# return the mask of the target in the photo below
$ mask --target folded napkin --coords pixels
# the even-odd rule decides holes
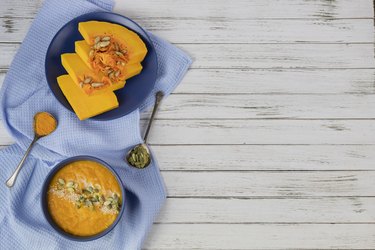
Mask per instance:
[[[153,104],[155,92],[161,90],[167,95],[177,86],[191,63],[190,58],[183,52],[166,42],[150,34],[158,56],[158,76],[155,88],[139,110],[119,119],[108,121],[79,121],[75,115],[61,106],[54,97],[48,87],[45,77],[44,60],[48,45],[57,31],[68,21],[80,15],[96,11],[111,10],[114,4],[110,1],[88,0],[46,0],[38,14],[13,61],[5,79],[0,95],[2,122],[17,143],[0,151],[0,238],[0,249],[140,249],[147,233],[166,198],[166,191],[155,158],[152,165],[142,171],[127,165],[123,160],[124,155],[132,146],[142,142],[139,125],[140,112]],[[125,211],[119,224],[107,235],[99,239],[84,243],[69,240],[57,234],[43,217],[40,201],[42,185],[47,174],[60,160],[77,155],[91,155],[102,159],[111,165],[120,176],[127,192],[126,197]],[[39,141],[28,158],[13,188],[9,189],[4,184],[16,167],[33,137],[32,123],[34,114],[40,111],[51,112],[58,120],[58,128],[54,133]]]

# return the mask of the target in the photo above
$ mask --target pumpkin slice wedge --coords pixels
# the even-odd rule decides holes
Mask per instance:
[[[125,81],[120,81],[112,83],[109,79],[99,72],[100,73],[93,72],[83,61],[76,53],[66,53],[61,55],[62,64],[75,83],[85,94],[89,95],[93,95],[100,94],[110,91],[114,91],[121,88],[125,86]]]
[[[94,21],[88,21],[86,22],[80,22],[78,25],[78,29],[81,34],[87,43],[91,46],[95,45],[95,39],[98,37],[104,37],[108,36],[120,43],[120,45],[125,47],[122,49],[126,49],[130,57],[134,58],[135,61],[141,62],[147,54],[147,50],[146,46],[140,37],[134,32],[120,25],[106,22]]]
[[[118,107],[119,105],[116,95],[112,92],[108,92],[98,95],[89,96],[82,92],[80,88],[73,80],[69,75],[62,75],[57,78],[58,84],[76,114],[80,120],[84,120],[97,115],[108,111]]]
[[[85,39],[80,41],[76,41],[75,44],[75,51],[86,64],[90,69],[96,72],[101,72],[111,80],[110,76],[112,72],[115,77],[116,75],[117,70],[120,70],[121,72],[118,77],[118,81],[123,81],[132,77],[138,74],[142,71],[142,65],[137,61],[132,58],[129,58],[129,62],[128,63],[123,65],[115,63],[111,65],[106,65],[107,69],[104,66],[103,71],[97,70],[99,69],[95,70],[92,66],[92,61],[90,58],[90,53],[91,47],[86,43]],[[110,72],[109,69],[113,69]]]

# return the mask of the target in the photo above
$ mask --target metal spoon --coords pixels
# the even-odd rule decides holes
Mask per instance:
[[[57,125],[57,120],[50,113],[46,112],[39,112],[34,115],[33,127],[34,131],[34,138],[31,143],[22,159],[12,175],[6,182],[6,184],[9,188],[13,186],[20,171],[22,167],[24,162],[29,154],[34,144],[41,138],[48,135],[54,131],[56,129]],[[45,116],[47,115],[49,119],[52,118],[54,123],[54,127],[50,128],[50,130],[45,133],[42,133],[38,134],[37,128],[37,124],[38,118],[39,118],[44,115]]]
[[[144,142],[140,144],[137,145],[130,150],[129,151],[126,156],[125,159],[128,163],[130,165],[137,168],[141,168],[141,169],[146,167],[150,164],[151,160],[149,147],[147,144],[147,140],[150,130],[153,121],[158,108],[161,101],[164,96],[164,92],[160,91],[156,93],[155,98],[155,102],[154,106],[149,123],[144,136]],[[142,151],[139,156],[141,157],[147,157],[145,158],[149,160],[148,161],[141,165],[136,165],[130,160],[128,160],[132,157],[138,157],[138,156],[134,156],[135,152],[139,152]]]

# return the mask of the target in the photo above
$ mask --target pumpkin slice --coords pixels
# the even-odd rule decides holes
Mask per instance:
[[[74,111],[80,120],[84,120],[86,119],[116,108],[119,106],[116,96],[113,92],[108,92],[99,95],[89,96],[82,92],[80,88],[73,80],[69,75],[62,75],[57,78],[58,83],[63,93],[72,107]]]
[[[113,91],[121,88],[125,86],[125,81],[121,81],[113,83],[101,73],[96,73],[91,70],[82,60],[76,53],[67,53],[61,55],[62,64],[75,83],[82,91],[88,95],[92,95],[101,94],[109,91]]]
[[[91,46],[95,45],[95,39],[98,37],[110,37],[116,41],[122,46],[126,49],[130,57],[139,62],[143,60],[147,53],[147,47],[139,36],[134,32],[120,25],[106,22],[94,21],[89,21],[85,22],[80,22],[78,25],[78,29],[81,34],[87,43]]]
[[[123,67],[120,63],[120,65],[115,65],[111,66],[107,65],[107,67],[112,67],[116,68],[111,72],[116,72],[118,69],[122,71],[118,77],[120,81],[123,81],[132,77],[140,73],[142,69],[142,65],[138,62],[132,58],[129,58],[129,62],[125,65]],[[86,64],[90,69],[95,70],[92,66],[92,64],[90,58],[90,46],[86,43],[85,39],[80,41],[76,41],[75,44],[75,50],[76,52]],[[109,77],[108,70],[107,72],[104,67],[104,72],[101,72],[108,77]]]

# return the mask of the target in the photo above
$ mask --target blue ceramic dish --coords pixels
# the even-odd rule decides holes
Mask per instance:
[[[75,156],[62,161],[53,168],[48,175],[43,184],[41,202],[43,213],[46,219],[55,230],[61,235],[69,239],[79,241],[88,241],[97,239],[109,233],[117,224],[121,218],[124,211],[125,205],[125,190],[118,175],[113,168],[109,166],[106,162],[91,156]],[[78,161],[82,161],[84,160],[93,161],[98,163],[102,165],[112,172],[119,184],[121,190],[121,194],[122,200],[121,209],[117,217],[110,227],[103,231],[98,234],[90,236],[76,236],[68,233],[63,230],[55,223],[50,214],[48,210],[47,199],[47,193],[49,185],[54,175],[63,167],[70,163]]]
[[[119,107],[89,119],[98,120],[110,120],[122,117],[137,109],[145,100],[149,95],[153,89],[156,81],[158,65],[156,52],[152,42],[147,34],[137,23],[126,17],[109,12],[92,12],[78,17],[70,21],[59,30],[51,42],[47,51],[45,63],[45,71],[48,84],[52,92],[56,98],[64,107],[73,112],[73,110],[58,85],[57,81],[57,77],[61,75],[67,74],[61,62],[61,54],[66,53],[75,53],[75,41],[84,40],[78,30],[78,23],[88,21],[102,21],[119,24],[137,33],[147,46],[148,52],[142,63],[143,68],[140,74],[127,80],[125,87],[119,90],[115,91],[119,103]]]

